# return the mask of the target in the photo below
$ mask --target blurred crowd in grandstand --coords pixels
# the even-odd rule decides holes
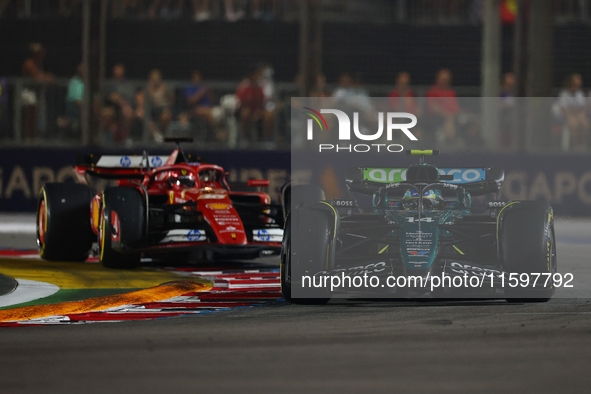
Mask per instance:
[[[278,101],[272,65],[260,62],[246,70],[245,77],[239,84],[214,90],[204,82],[200,70],[193,70],[188,81],[165,81],[159,68],[151,70],[146,81],[134,81],[126,79],[126,67],[122,64],[116,64],[100,95],[92,98],[92,114],[98,134],[93,142],[107,146],[130,146],[136,143],[162,142],[164,138],[176,136],[191,136],[203,141],[241,147],[257,142],[272,148],[280,141],[275,133],[278,128],[277,120],[282,116],[278,111],[285,111],[284,103]],[[45,48],[39,43],[30,43],[29,48],[30,55],[23,61],[22,72],[23,79],[17,89],[11,90],[6,78],[1,80],[0,139],[10,140],[13,136],[8,121],[11,114],[8,97],[12,96],[13,105],[18,106],[21,122],[17,122],[21,140],[27,143],[73,140],[79,139],[82,116],[82,104],[85,90],[84,79],[85,68],[83,64],[78,65],[76,74],[66,81],[60,80],[53,74],[44,69]],[[287,127],[283,118],[283,129]]]
[[[162,142],[165,137],[191,136],[198,140],[220,146],[272,148],[289,145],[290,97],[297,95],[300,77],[296,76],[293,84],[284,84],[284,91],[281,95],[273,78],[273,65],[260,62],[245,71],[245,78],[238,84],[213,89],[205,82],[199,69],[193,71],[188,82],[166,81],[159,69],[152,69],[145,82],[127,80],[124,64],[116,64],[99,97],[93,97],[93,109],[94,129],[99,131],[91,142],[105,146],[129,146]],[[364,86],[361,74],[345,72],[341,74],[335,84],[328,84],[324,75],[317,75],[310,97],[332,97],[336,105],[353,96],[360,111],[375,111],[369,96],[389,96],[389,111],[413,113],[419,120],[419,125],[415,130],[421,142],[428,146],[444,146],[449,149],[476,148],[484,146],[478,110],[469,104],[463,105],[452,85],[452,71],[446,68],[438,71],[431,86],[419,95],[412,86],[410,72],[399,72],[392,89],[379,95],[373,94]],[[31,82],[22,86],[20,92],[21,140],[26,142],[77,140],[80,136],[81,110],[84,93],[84,65],[80,64],[75,75],[61,85],[57,84],[55,75],[45,70],[43,64],[46,50],[40,43],[31,43],[29,49],[31,54],[23,61],[22,72]],[[570,74],[552,107],[554,143],[565,151],[587,150],[590,127],[591,99],[584,93],[581,74]],[[515,75],[508,71],[501,81],[499,103],[499,146],[504,149],[514,148]],[[10,140],[11,136],[6,119],[10,113],[6,94],[0,94],[0,138]],[[6,93],[6,80],[1,82]]]
[[[298,21],[298,0],[107,0],[109,17],[118,18],[159,19],[163,20],[190,19],[200,22],[211,20],[223,20],[234,22],[244,19],[271,21]],[[427,24],[432,23],[444,23],[449,24],[465,22],[478,23],[481,19],[484,0],[373,0],[369,2],[361,0],[323,0],[322,5],[325,19],[358,22],[363,18],[370,22],[390,22],[394,20]],[[33,18],[62,17],[66,18],[80,16],[82,0],[0,0],[0,17]],[[572,20],[589,19],[591,11],[587,0],[554,0],[555,14],[560,21],[565,22]],[[514,22],[517,6],[517,0],[500,0],[502,22],[509,23]],[[376,18],[376,13],[367,10],[381,9],[380,16]]]
[[[125,64],[114,64],[98,96],[91,97],[92,143],[108,146],[128,146],[161,142],[165,137],[190,135],[213,146],[274,148],[290,146],[290,99],[300,91],[301,78],[296,75],[291,83],[276,83],[272,64],[262,62],[255,65],[240,65],[244,78],[239,82],[210,81],[197,69],[183,80],[168,79],[164,68],[151,70],[144,80],[128,79]],[[466,92],[457,93],[452,84],[452,70],[443,68],[436,72],[432,86],[412,86],[410,72],[399,72],[391,86],[365,86],[361,73],[343,71],[336,80],[330,81],[322,74],[317,75],[310,97],[332,97],[336,102],[354,96],[362,107],[371,108],[370,97],[389,97],[390,110],[414,113],[419,119],[418,138],[428,146],[434,144],[451,148],[483,147],[479,109],[461,101]],[[13,141],[34,144],[80,140],[86,69],[82,63],[69,78],[60,78],[44,68],[45,49],[40,43],[30,43],[28,56],[23,60],[21,78],[0,78],[0,141]],[[111,18],[148,18],[153,19],[190,18],[200,22],[212,19],[234,22],[244,19],[271,21],[297,21],[297,0],[108,0]],[[569,75],[551,108],[553,145],[565,151],[588,149],[590,125],[591,102],[584,90],[581,74]],[[420,23],[438,23],[480,20],[482,0],[448,0],[380,1],[374,4],[403,4],[406,19]],[[81,0],[0,0],[0,18],[72,17],[81,15]],[[507,71],[500,82],[500,110],[499,147],[513,150],[516,146],[514,119],[516,107],[515,76]],[[555,0],[557,16],[588,17],[588,1]],[[360,1],[326,0],[322,5],[329,11],[348,9],[350,15]],[[504,0],[500,2],[503,22],[511,23],[515,15],[515,0]]]

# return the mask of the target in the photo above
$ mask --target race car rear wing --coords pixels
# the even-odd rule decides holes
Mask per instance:
[[[504,180],[504,172],[501,168],[490,167],[486,168],[482,167],[455,167],[451,168],[438,168],[439,175],[437,182],[444,183],[454,184],[462,187],[473,196],[485,195],[491,193],[497,193],[500,189]],[[376,191],[387,184],[407,182],[406,173],[408,168],[360,167],[347,168],[346,181],[351,191],[369,195]]]
[[[76,166],[87,167],[112,168],[129,169],[146,168],[146,156],[149,162],[149,167],[158,167],[163,165],[168,160],[169,156],[154,155],[97,155],[89,154],[76,157]]]

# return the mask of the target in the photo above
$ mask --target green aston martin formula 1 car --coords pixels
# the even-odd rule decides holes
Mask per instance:
[[[509,300],[546,301],[554,295],[557,264],[552,208],[543,201],[501,201],[497,198],[504,179],[504,171],[497,168],[438,168],[425,162],[425,155],[435,155],[438,151],[410,151],[406,153],[420,156],[420,163],[406,168],[348,168],[346,183],[349,193],[349,199],[324,200],[322,190],[312,185],[289,185],[283,190],[288,208],[282,250],[281,275],[282,292],[286,300],[297,303],[323,303],[336,296],[352,297],[437,298],[505,298]],[[478,200],[479,208],[473,200]]]

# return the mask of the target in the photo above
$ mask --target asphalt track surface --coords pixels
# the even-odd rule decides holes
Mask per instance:
[[[532,393],[587,393],[591,386],[591,302],[588,298],[556,298],[545,304],[510,304],[502,301],[468,302],[332,301],[326,306],[295,306],[278,301],[259,307],[178,318],[103,324],[6,328],[0,329],[0,392],[38,392],[49,393],[69,391],[91,393],[118,392],[295,392],[337,392],[490,393],[509,392]],[[559,270],[573,270],[581,278],[579,294],[585,296],[591,254],[591,222],[569,220],[557,220]],[[31,234],[17,233],[0,235],[0,246],[31,247]]]

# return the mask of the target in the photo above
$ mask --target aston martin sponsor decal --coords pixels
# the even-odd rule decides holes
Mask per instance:
[[[363,179],[375,182],[388,183],[396,183],[405,182],[407,169],[405,168],[363,168]],[[486,180],[486,168],[439,168],[438,171],[440,175],[453,176],[453,179],[445,182],[448,182],[458,184],[464,184]]]
[[[504,273],[502,271],[495,269],[484,268],[468,264],[458,263],[460,262],[451,262],[450,267],[451,271],[458,274],[464,274],[480,276],[488,275],[492,274],[498,278],[502,277]]]
[[[313,275],[321,275],[328,275],[332,276],[342,274],[356,276],[366,274],[376,274],[385,272],[388,266],[386,262],[381,261],[348,268],[337,269],[330,271],[321,271]]]

